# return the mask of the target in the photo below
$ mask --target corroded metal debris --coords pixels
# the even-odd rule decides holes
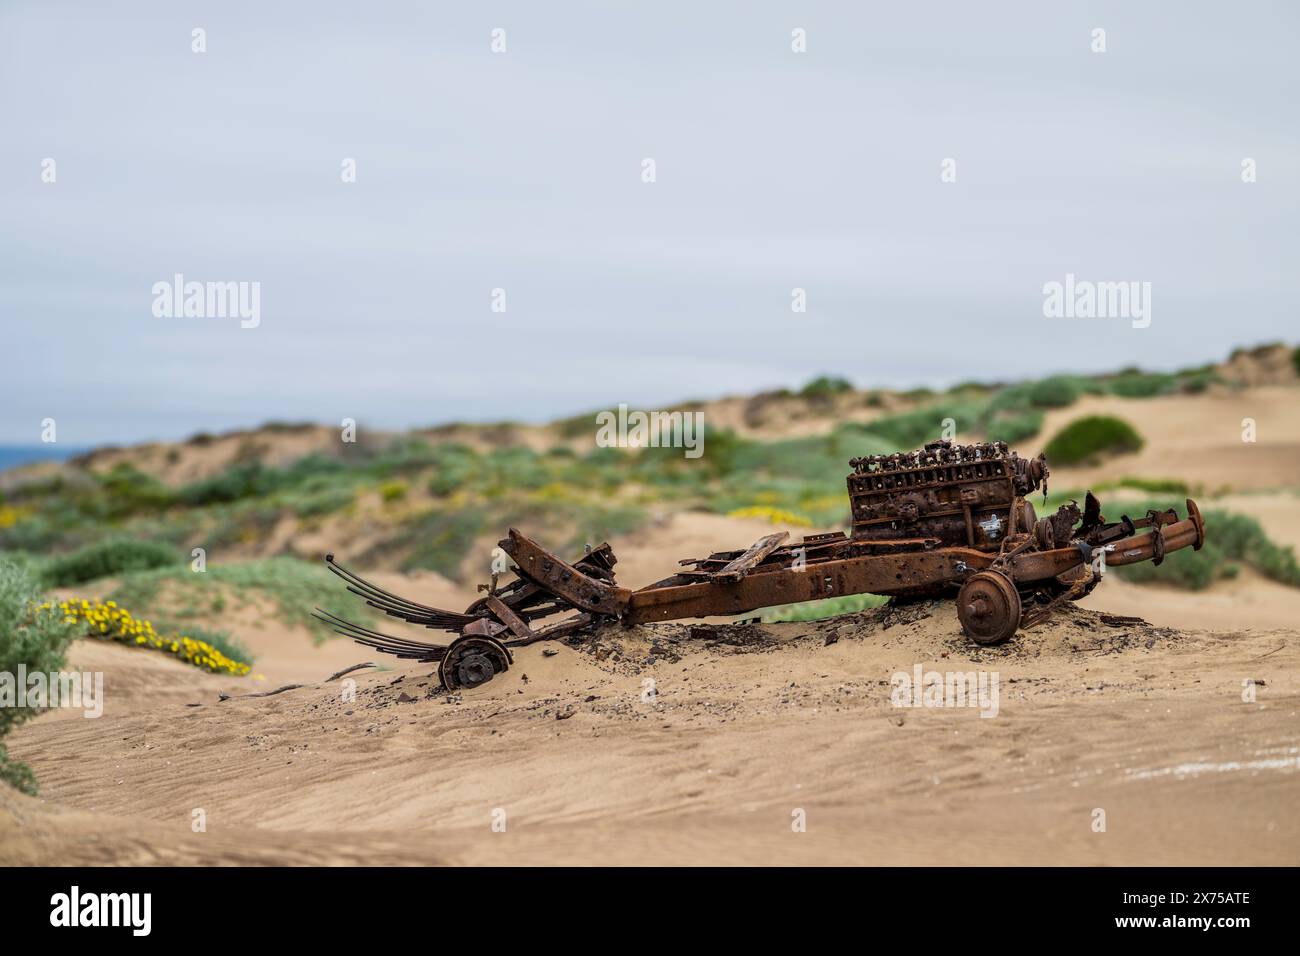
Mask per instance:
[[[1059,605],[1082,597],[1098,584],[1106,567],[1152,560],[1158,565],[1167,553],[1190,546],[1199,551],[1205,539],[1204,523],[1195,502],[1187,498],[1185,519],[1171,510],[1107,523],[1095,496],[1088,491],[1082,511],[1074,501],[1039,519],[1028,496],[1045,487],[1049,473],[1045,456],[1024,460],[1000,442],[962,445],[941,439],[911,453],[853,458],[847,482],[852,516],[851,533],[817,534],[792,544],[784,531],[763,537],[748,548],[680,561],[682,571],[633,592],[615,583],[613,550],[605,543],[569,563],[514,528],[499,546],[514,561],[515,580],[498,588],[495,574],[485,596],[460,613],[429,607],[388,592],[326,558],[327,566],[369,605],[410,623],[460,634],[447,645],[398,638],[365,628],[319,610],[316,615],[353,640],[399,657],[439,663],[439,674],[448,690],[478,686],[510,667],[511,648],[564,637],[616,619],[628,624],[742,614],[762,608],[868,592],[907,598],[955,595],[959,620],[968,637],[980,644],[997,643],[1047,618]],[[567,613],[560,621],[539,627],[544,618]]]

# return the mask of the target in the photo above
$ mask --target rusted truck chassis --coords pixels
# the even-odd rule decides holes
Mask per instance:
[[[364,580],[326,555],[327,566],[370,606],[412,624],[460,635],[445,645],[382,634],[318,609],[316,615],[355,641],[398,657],[436,663],[447,690],[476,687],[511,666],[513,648],[560,638],[615,620],[631,624],[702,617],[743,615],[762,608],[863,593],[895,596],[898,600],[954,594],[962,630],[977,643],[994,644],[1042,621],[1063,603],[1083,597],[1098,584],[1106,567],[1151,560],[1158,565],[1170,551],[1203,546],[1206,528],[1196,503],[1187,498],[1184,519],[1172,509],[1107,523],[1095,496],[1088,491],[1082,511],[1074,500],[1040,520],[1027,496],[1041,488],[1046,498],[1046,458],[1022,459],[1002,443],[960,445],[938,440],[912,453],[852,459],[848,485],[852,516],[852,531],[813,535],[791,544],[785,531],[766,536],[744,550],[719,552],[678,562],[684,570],[633,592],[615,581],[613,550],[605,543],[568,562],[514,528],[499,546],[514,562],[515,579],[499,587],[496,573],[483,596],[459,614],[410,601]],[[541,627],[538,622],[561,613],[569,616]]]

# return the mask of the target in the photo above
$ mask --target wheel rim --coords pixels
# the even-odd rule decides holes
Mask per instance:
[[[464,654],[457,665],[457,676],[462,686],[473,687],[486,682],[494,676],[495,670],[491,662],[486,655],[480,654]]]
[[[981,644],[995,644],[1013,636],[1019,625],[1022,607],[1019,595],[1013,583],[1003,574],[992,571],[983,571],[974,575],[964,583],[958,594],[958,615],[964,631],[972,639]]]
[[[504,645],[492,638],[477,636],[463,636],[452,642],[439,666],[439,675],[445,688],[450,691],[475,688],[489,682],[496,674],[505,672],[512,661],[510,653]]]

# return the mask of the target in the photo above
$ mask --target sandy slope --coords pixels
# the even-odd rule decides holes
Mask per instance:
[[[1281,545],[1288,545],[1300,551],[1300,491],[1293,490],[1232,495],[1210,500],[1208,506],[1255,517],[1266,530],[1270,538]]]
[[[1084,607],[1117,614],[1141,616],[1155,624],[1168,627],[1243,630],[1296,629],[1300,620],[1300,590],[1271,581],[1248,569],[1243,569],[1236,578],[1220,581],[1204,591],[1192,592],[1156,585],[1135,585],[1109,575],[1099,588],[1078,604]]]
[[[977,649],[962,639],[949,603],[868,612],[827,624],[734,628],[700,634],[682,626],[608,630],[580,647],[524,648],[511,672],[477,691],[448,699],[420,664],[358,676],[356,702],[340,700],[340,683],[318,685],[269,698],[216,701],[228,681],[157,666],[151,680],[117,680],[141,667],[136,651],[101,645],[113,707],[99,720],[43,716],[12,735],[12,751],[34,765],[48,802],[0,795],[0,858],[5,862],[433,862],[1242,863],[1300,863],[1297,703],[1300,636],[1294,631],[1181,632],[1137,625],[1107,626],[1095,612],[1074,611],[1000,649]],[[999,715],[982,720],[975,709],[899,709],[890,705],[889,676],[918,663],[939,669],[999,672]],[[1240,698],[1245,677],[1263,681],[1253,704]],[[193,809],[207,811],[207,833],[191,833]],[[1091,830],[1094,808],[1106,810],[1106,833]],[[790,830],[794,810],[806,811],[807,833]],[[493,811],[506,811],[506,833],[492,832]],[[657,698],[641,699],[646,678],[656,681]]]
[[[870,612],[825,623],[729,629],[692,638],[683,624],[605,633],[576,647],[521,649],[512,672],[480,690],[448,699],[426,666],[403,663],[341,640],[317,645],[304,628],[287,626],[258,603],[226,612],[230,624],[257,655],[259,680],[214,677],[159,655],[87,640],[73,645],[72,666],[106,674],[106,716],[90,721],[69,710],[45,715],[11,735],[11,751],[34,767],[44,787],[39,801],[0,789],[0,862],[177,863],[671,863],[1300,863],[1297,778],[1300,592],[1247,573],[1198,594],[1127,584],[1111,575],[1084,607],[1144,617],[1157,627],[1109,627],[1091,610],[1072,611],[998,649],[978,649],[961,638],[951,603]],[[765,523],[680,514],[615,542],[620,579],[635,587],[671,573],[677,558],[746,543],[771,529]],[[999,715],[985,720],[969,709],[896,709],[890,705],[889,675],[917,664],[944,670],[978,669],[1000,673]],[[379,583],[427,603],[462,608],[474,592],[433,574],[379,574]],[[343,667],[370,659],[383,668],[356,674],[356,702],[341,701],[342,683],[319,683]],[[1240,495],[1280,522],[1294,515],[1294,495]],[[310,686],[271,697],[220,701],[217,695],[266,691],[292,681]],[[430,633],[385,619],[382,629],[428,639]],[[1240,699],[1246,678],[1264,681],[1253,704]],[[1091,813],[1100,806],[1107,814],[1107,832],[1093,833]],[[789,830],[796,807],[807,812],[807,833]],[[207,812],[207,833],[190,832],[195,808]],[[508,815],[505,834],[490,829],[497,808]],[[656,681],[656,701],[642,701],[644,679]]]
[[[1115,415],[1133,424],[1146,443],[1139,452],[1113,458],[1101,464],[1079,468],[1052,465],[1051,486],[1059,490],[1078,489],[1127,476],[1178,479],[1211,492],[1278,488],[1300,484],[1300,416],[1297,412],[1298,391],[1295,387],[1271,386],[1241,391],[1135,399],[1087,396],[1071,406],[1048,413],[1038,439],[1020,443],[1021,454],[1036,454],[1064,425],[1087,415]],[[1255,442],[1243,442],[1243,418],[1255,421]]]

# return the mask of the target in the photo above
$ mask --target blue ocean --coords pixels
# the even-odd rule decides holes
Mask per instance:
[[[0,445],[0,470],[40,461],[61,461],[89,450],[81,447],[70,447],[54,443],[25,446]]]

